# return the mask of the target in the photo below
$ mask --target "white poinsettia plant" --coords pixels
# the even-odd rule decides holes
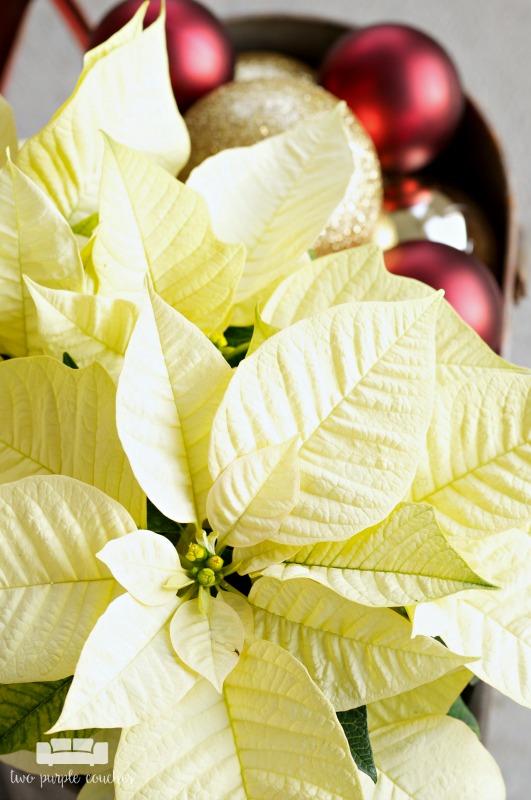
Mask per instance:
[[[173,100],[167,72],[163,17],[142,32],[143,8],[122,31],[87,55],[75,92],[47,125],[19,149],[10,108],[2,104],[0,196],[0,351],[8,357],[0,365],[0,590],[0,751],[7,762],[35,772],[35,742],[63,736],[91,737],[111,744],[113,784],[101,787],[90,774],[80,796],[130,800],[274,800],[501,799],[506,795],[498,768],[470,726],[459,695],[475,676],[531,708],[531,375],[494,355],[439,296],[425,285],[387,274],[378,247],[368,245],[311,261],[309,250],[345,191],[353,164],[337,111],[254,146],[221,152],[194,170],[185,186],[175,178],[189,157],[188,133]]]

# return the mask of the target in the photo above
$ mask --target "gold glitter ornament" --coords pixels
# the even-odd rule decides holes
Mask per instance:
[[[316,74],[314,70],[302,61],[279,53],[266,51],[248,51],[238,55],[236,59],[234,81],[245,81],[261,79],[284,78],[294,78],[315,84],[316,80]]]
[[[184,181],[194,167],[210,156],[224,149],[251,145],[268,137],[282,132],[304,121],[312,120],[319,114],[332,110],[338,103],[337,98],[319,86],[291,78],[275,78],[228,83],[202,98],[189,109],[185,117],[191,139],[191,154],[189,163],[179,177]],[[338,206],[313,247],[317,256],[369,242],[380,214],[382,199],[382,180],[380,166],[372,141],[362,126],[345,105],[344,112],[345,130],[353,157],[354,171],[342,203]]]

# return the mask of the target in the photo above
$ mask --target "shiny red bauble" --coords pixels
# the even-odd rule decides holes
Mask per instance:
[[[383,254],[387,269],[392,273],[420,280],[436,289],[443,289],[447,300],[460,315],[484,340],[494,351],[499,352],[501,344],[503,297],[500,289],[492,273],[479,260],[468,254],[446,245],[428,241],[414,241],[402,243]]]
[[[170,76],[174,94],[180,110],[184,111],[203,95],[232,79],[234,72],[235,55],[227,33],[218,19],[206,8],[193,0],[166,0],[166,31]],[[126,0],[110,11],[92,33],[89,45],[91,49],[104,41],[128,22],[142,4],[142,0]],[[160,0],[155,0],[149,4],[145,19],[144,27],[153,22],[160,13]]]
[[[422,32],[406,26],[391,24],[382,24],[351,32],[340,38],[326,56],[321,68],[320,81],[329,92],[346,101],[352,111],[372,137],[384,169],[389,171],[408,172],[421,168],[430,161],[443,149],[456,129],[464,109],[464,99],[458,75],[450,58],[436,42]]]

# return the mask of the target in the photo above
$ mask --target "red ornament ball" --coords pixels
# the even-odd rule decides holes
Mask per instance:
[[[392,24],[382,24],[348,33],[339,39],[326,56],[321,68],[320,81],[328,91],[347,102],[352,111],[372,137],[383,167],[387,171],[409,172],[421,168],[435,157],[444,147],[456,129],[464,109],[464,98],[457,72],[450,58],[436,42],[425,34],[410,27]]]
[[[385,253],[384,258],[386,266],[391,273],[416,279],[425,283],[436,289],[443,289],[447,300],[460,315],[483,339],[494,351],[499,352],[501,344],[503,297],[500,289],[492,273],[475,257],[444,244],[422,240],[402,243]]]
[[[179,109],[183,112],[202,96],[234,77],[235,54],[227,34],[221,23],[208,9],[193,0],[166,0],[166,33],[171,84]],[[142,4],[142,0],[125,0],[110,11],[92,33],[88,47],[93,48],[107,39],[131,19]],[[144,23],[144,27],[150,24],[160,15],[160,0],[155,0],[149,4]]]

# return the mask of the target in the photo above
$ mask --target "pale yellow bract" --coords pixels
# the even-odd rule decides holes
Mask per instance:
[[[15,118],[12,108],[6,100],[0,96],[0,166],[4,165],[7,158],[7,153],[8,147],[11,158],[15,160],[18,150],[18,142]]]
[[[2,519],[0,590],[2,594],[0,637],[0,682],[6,683],[56,680],[72,674],[87,636],[109,603],[121,590],[106,567],[97,561],[95,554],[103,543],[128,533],[135,528],[133,520],[121,506],[100,491],[76,480],[62,476],[33,476],[0,486],[0,511]]]
[[[137,525],[145,525],[146,507],[145,496],[135,478],[119,440],[116,425],[116,392],[112,380],[97,362],[81,370],[71,370],[57,361],[43,357],[30,358],[5,360],[0,366],[0,483],[8,483],[28,476],[61,474],[94,486],[120,503],[131,515]]]
[[[375,786],[366,775],[361,775],[364,800],[430,800],[437,798],[459,797],[459,800],[475,800],[505,797],[505,787],[500,770],[493,758],[480,743],[478,737],[462,723],[447,716],[437,715],[429,715],[373,730],[371,737],[379,780]],[[449,764],[453,765],[451,770],[446,769]]]
[[[107,296],[120,296],[139,302],[142,297],[146,274],[159,295],[207,333],[225,329],[230,316],[235,288],[240,280],[245,258],[245,249],[242,244],[225,244],[213,235],[206,204],[201,196],[176,180],[164,169],[106,136],[99,204],[100,221],[92,252],[98,293]]]
[[[220,800],[267,800],[275,796],[291,800],[321,796],[336,800],[361,800],[362,796],[358,775],[352,770],[347,742],[338,723],[334,723],[333,708],[317,689],[300,663],[287,652],[270,642],[253,642],[227,680],[221,695],[206,680],[199,681],[178,706],[169,705],[158,718],[124,731],[116,760],[117,796],[126,800],[143,797],[153,800],[179,791],[192,800],[213,797]],[[174,776],[169,788],[167,775]]]
[[[323,543],[303,548],[283,563],[265,569],[264,574],[285,580],[296,577],[307,577],[331,588],[348,599],[368,605],[387,607],[391,604],[405,606],[431,600],[462,589],[485,588],[489,583],[475,574],[459,554],[451,546],[440,530],[433,507],[427,504],[402,503],[383,523],[366,530],[345,542]]]
[[[0,242],[0,258],[2,265],[0,280],[0,347],[3,352],[16,356],[27,356],[38,344],[36,340],[36,312],[23,279],[23,275],[33,279],[47,287],[83,291],[84,279],[81,261],[75,238],[68,224],[45,194],[16,166],[9,159],[0,172],[0,212],[4,225]]]
[[[18,154],[17,162],[24,173],[49,195],[58,209],[71,222],[76,223],[98,210],[98,196],[104,145],[100,130],[150,156],[172,174],[176,174],[186,162],[189,152],[189,139],[187,130],[175,104],[169,79],[163,14],[142,33],[142,23],[147,7],[145,2],[130,23],[110,42],[95,49],[85,58],[83,70],[73,94],[42,130],[27,140]]]
[[[341,109],[334,112],[318,116],[312,125],[302,124],[283,134],[269,138],[254,146],[226,150],[208,159],[192,171],[187,183],[206,199],[216,234],[227,241],[242,241],[247,247],[247,257],[244,271],[236,292],[233,325],[253,324],[257,302],[266,299],[277,284],[300,265],[300,261],[322,230],[323,220],[328,220],[347,188],[353,168],[351,152],[342,125]]]

